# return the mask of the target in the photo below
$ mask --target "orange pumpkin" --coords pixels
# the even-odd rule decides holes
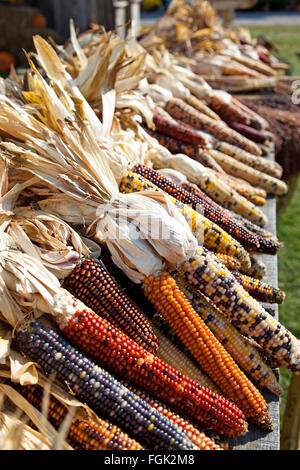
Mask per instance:
[[[39,13],[38,13],[34,15],[32,20],[32,24],[34,28],[43,28],[45,27],[47,22],[46,18],[43,14]]]
[[[5,51],[1,51],[3,52],[0,52],[0,72],[9,72],[12,65],[15,65],[15,60],[14,56],[10,53]]]

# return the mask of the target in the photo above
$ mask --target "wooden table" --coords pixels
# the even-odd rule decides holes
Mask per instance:
[[[274,428],[272,432],[268,433],[260,430],[257,426],[249,425],[249,432],[244,436],[234,440],[232,442],[236,450],[280,450],[280,415],[279,398],[270,392],[266,391],[263,391],[263,395],[269,406],[269,411],[274,423]],[[267,267],[266,281],[276,287],[278,286],[278,275],[277,256],[261,255],[258,257],[264,262]],[[274,196],[269,196],[265,205],[262,210],[268,219],[268,223],[266,229],[276,235],[276,200]],[[271,309],[277,319],[278,319],[278,308],[277,304],[268,304],[262,303],[264,308],[271,313]],[[266,158],[274,161],[274,154],[272,154]]]

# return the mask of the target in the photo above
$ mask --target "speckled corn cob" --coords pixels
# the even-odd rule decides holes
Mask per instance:
[[[252,109],[247,106],[238,99],[236,97],[232,96],[232,102],[238,107],[242,110],[245,110],[251,118],[250,125],[254,128],[260,130],[269,129],[269,123],[261,116]]]
[[[198,111],[205,114],[211,118],[215,120],[219,121],[220,119],[219,115],[212,110],[209,106],[198,98],[197,99],[194,95],[190,95],[184,99],[185,102],[192,107]]]
[[[198,145],[183,142],[175,138],[157,131],[152,130],[148,128],[145,128],[148,134],[154,138],[164,147],[168,149],[171,153],[176,154],[181,153],[186,155],[196,160],[201,149],[202,148]]]
[[[68,433],[68,441],[74,449],[91,450],[142,450],[143,448],[138,442],[131,438],[118,427],[105,420],[98,418],[97,423],[88,420],[73,418]],[[58,429],[62,424],[68,412],[67,408],[58,400],[50,394],[47,412],[47,419]],[[17,390],[34,406],[41,411],[44,396],[44,392],[42,387],[35,385],[19,386]]]
[[[222,184],[220,175],[217,179],[215,175],[210,176],[206,175],[205,179],[199,181],[199,188],[208,196],[224,208],[232,211],[238,215],[241,216],[262,227],[266,225],[267,219],[261,210],[247,199],[238,193],[228,184]],[[183,187],[188,190],[188,184],[185,183]],[[216,185],[216,181],[218,182],[218,186]]]
[[[201,130],[211,134],[218,139],[230,143],[250,152],[255,155],[261,155],[261,149],[254,143],[229,127],[222,121],[218,121],[198,111],[184,102],[184,101],[178,98],[174,98],[166,104],[164,109],[174,118],[190,125],[195,129]]]
[[[234,158],[234,159],[239,161],[257,170],[279,179],[282,177],[283,170],[281,166],[276,162],[270,161],[262,157],[255,156],[239,148],[224,142],[217,141],[215,144],[215,149]]]
[[[267,411],[268,406],[261,394],[239,368],[233,359],[195,311],[178,286],[175,280],[168,272],[164,271],[160,275],[145,277],[142,287],[146,296],[153,304],[155,308],[166,320],[177,335],[193,355],[203,369],[220,388],[224,394],[236,403],[239,408],[243,410],[247,419],[268,430],[272,430],[272,421]]]
[[[204,244],[204,246],[213,251],[226,254],[236,257],[243,264],[250,266],[250,261],[249,256],[245,249],[232,237],[219,226],[201,214],[172,196],[166,193],[170,201],[177,207],[188,223],[193,234],[200,244]],[[120,183],[119,190],[124,193],[128,193],[136,191],[142,191],[147,189],[151,189],[157,191],[162,191],[160,188],[145,178],[138,174],[130,171],[126,171]]]
[[[235,278],[233,274],[228,270],[216,259],[214,255],[202,247],[198,247],[197,254],[192,257],[181,266],[180,271],[187,281],[200,290],[202,294],[208,297],[211,301],[231,322],[235,326],[242,332],[251,337],[283,365],[295,372],[300,370],[300,342],[282,325],[265,310],[260,304],[248,294]]]
[[[234,276],[243,287],[252,297],[261,302],[270,303],[282,304],[285,298],[285,294],[282,290],[262,281],[243,274],[237,272],[233,272]]]
[[[155,400],[148,394],[141,390],[136,388],[125,382],[125,384],[130,390],[141,398],[151,406],[166,417],[177,426],[184,432],[185,432],[191,441],[201,450],[223,450],[220,446],[216,444],[213,440],[206,436],[205,433],[200,431],[189,422],[180,416],[176,414],[171,410],[161,403]]]
[[[225,171],[230,174],[236,177],[241,178],[247,181],[252,184],[257,186],[265,190],[269,193],[277,195],[281,195],[286,194],[287,190],[287,185],[282,181],[271,176],[256,170],[245,164],[227,155],[216,150],[210,150],[210,154],[211,154]]]
[[[256,279],[258,279],[262,280],[266,275],[267,269],[265,264],[254,256],[250,254],[250,257],[251,265],[249,269],[239,268],[239,269],[242,273],[252,277]]]
[[[234,121],[249,125],[251,124],[250,115],[244,110],[243,110],[231,102],[227,102],[216,94],[212,94],[208,99],[209,106],[225,121],[228,120]]]
[[[198,383],[203,386],[207,387],[216,393],[221,394],[220,390],[212,380],[193,362],[189,359],[187,355],[182,352],[177,346],[166,337],[164,333],[154,326],[153,327],[155,332],[159,340],[159,348],[157,354],[158,357]]]
[[[228,216],[223,209],[207,196],[195,185],[196,193],[192,193],[191,190],[185,190],[185,184],[180,186],[153,169],[144,165],[135,165],[132,170],[133,172],[137,173],[151,182],[167,193],[183,203],[189,205],[196,211],[200,209],[201,213],[207,218],[218,225],[247,249],[251,247],[255,250],[259,248],[259,242],[258,237],[253,235],[245,230],[240,228],[240,225],[232,222],[233,218]],[[194,186],[187,183],[187,188]]]
[[[196,449],[193,443],[172,423],[130,391],[107,372],[102,369],[77,350],[60,335],[40,321],[36,321],[29,324],[27,328],[16,332],[16,337],[21,351],[32,360],[38,363],[44,373],[49,374],[55,373],[56,377],[60,382],[68,384],[69,389],[72,389],[76,396],[87,404],[98,413],[121,427],[132,436],[136,435],[141,443],[153,449],[174,449],[181,450]]]
[[[95,318],[95,314],[86,307],[79,308],[77,304],[77,311],[74,317],[62,331],[67,338],[84,353],[103,366],[117,377],[125,379],[141,388],[186,416],[192,416],[196,422],[223,434],[232,436],[244,432],[244,416],[238,407],[228,401],[224,402],[222,397],[216,394],[209,389],[200,385],[171,366],[142,348],[119,330],[100,317]]]
[[[119,328],[137,343],[145,349],[155,354],[158,348],[158,341],[149,323],[146,319],[143,313],[126,294],[122,288],[107,270],[101,261],[90,259],[86,259],[79,263],[75,268],[71,274],[65,279],[64,284],[65,288],[97,314],[106,319],[115,326]]]
[[[226,173],[225,175],[221,174],[216,174],[216,177],[222,177],[222,180],[241,196],[246,199],[255,206],[265,206],[267,194],[263,189],[254,187],[253,185],[242,179]]]
[[[179,274],[172,271],[170,272],[175,278],[178,285],[196,311],[225,348],[239,365],[256,383],[259,386],[265,387],[278,396],[282,394],[282,390],[274,373],[270,367],[263,361],[261,356],[255,347],[249,343],[248,339],[243,336],[228,320],[225,315],[222,314],[217,310],[208,304],[200,292],[181,278]]]
[[[241,123],[235,122],[230,120],[226,120],[226,122],[230,128],[243,136],[248,140],[252,141],[253,143],[260,144],[264,144],[268,141],[270,137],[269,134],[264,131],[257,130],[252,127],[246,125]]]

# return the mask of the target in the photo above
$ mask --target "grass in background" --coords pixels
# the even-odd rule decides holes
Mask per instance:
[[[252,26],[248,28],[251,32],[253,38],[257,38],[258,36],[263,35],[277,47],[279,51],[279,54],[273,54],[277,57],[291,65],[289,74],[300,76],[300,26]]]

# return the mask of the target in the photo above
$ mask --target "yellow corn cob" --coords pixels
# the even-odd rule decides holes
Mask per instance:
[[[281,195],[286,194],[287,190],[287,185],[282,181],[271,176],[256,170],[235,159],[216,150],[210,150],[210,153],[225,171],[230,174],[239,178],[244,179],[250,183],[262,188],[269,193],[277,195]]]
[[[266,202],[267,193],[259,188],[256,188],[244,180],[233,176],[226,173],[224,176],[222,173],[222,179],[234,190],[240,195],[256,206],[265,206]]]
[[[282,366],[285,366],[294,372],[300,371],[300,341],[278,321],[263,308],[260,303],[248,294],[230,271],[224,265],[219,262],[213,254],[208,252],[204,247],[198,247],[197,253],[183,264],[180,268],[180,272],[189,283],[199,289],[205,296],[209,298],[213,305],[226,315],[232,324],[245,334],[253,338],[268,354],[272,356],[280,362]]]
[[[276,162],[268,160],[263,157],[255,156],[249,153],[244,150],[229,144],[225,142],[217,141],[215,145],[215,149],[225,154],[230,156],[239,161],[257,170],[279,179],[282,177],[283,170],[281,166]]]
[[[227,318],[216,309],[208,304],[202,294],[185,281],[178,273],[171,271],[172,276],[175,278],[178,285],[196,311],[225,348],[231,355],[243,370],[260,386],[265,387],[275,394],[280,396],[283,392],[273,371],[263,360],[257,349],[229,322]]]
[[[249,256],[245,249],[235,239],[213,222],[208,219],[198,212],[169,195],[170,194],[165,193],[167,198],[174,204],[186,219],[194,235],[202,246],[203,244],[209,249],[221,253],[228,254],[240,260],[242,264],[250,266],[250,261]],[[162,190],[145,178],[140,175],[130,171],[124,172],[124,174],[119,186],[120,192],[127,193],[149,189],[161,192]]]
[[[196,312],[178,286],[175,280],[168,272],[164,271],[159,275],[146,277],[143,282],[142,287],[146,297],[154,306],[157,311],[164,317],[176,334],[189,350],[203,369],[216,383],[228,398],[232,399],[245,414],[246,418],[267,430],[272,429],[272,421],[267,411],[268,406],[261,394],[252,383],[239,368],[231,356],[213,334]]]
[[[159,348],[157,354],[156,354],[160,359],[176,368],[176,369],[197,382],[202,385],[210,389],[216,393],[221,394],[220,390],[210,378],[195,364],[173,343],[162,333],[159,329],[152,325],[154,331],[159,341]]]
[[[262,281],[240,273],[234,272],[234,275],[238,281],[249,294],[256,299],[262,302],[269,303],[273,303],[282,304],[285,299],[285,294],[282,290]]]

